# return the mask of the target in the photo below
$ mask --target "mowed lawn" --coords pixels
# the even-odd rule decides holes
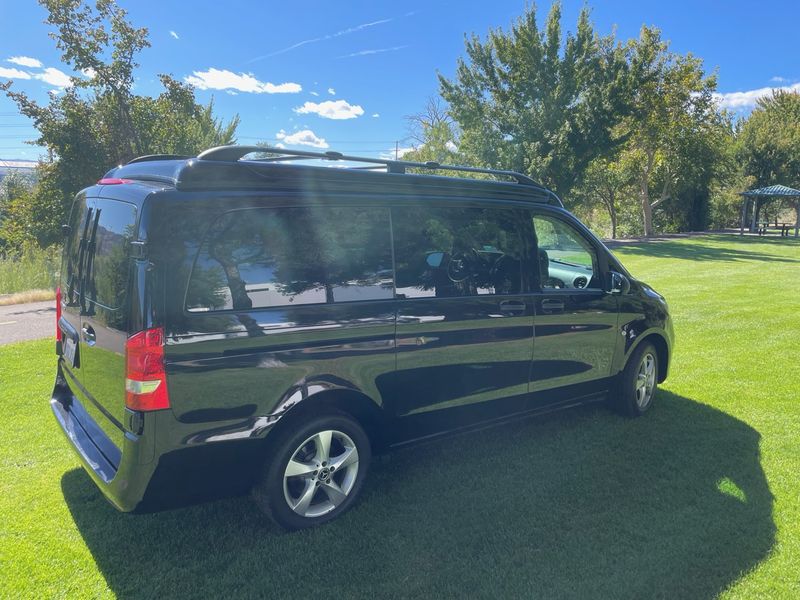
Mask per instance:
[[[706,236],[626,246],[615,250],[632,272],[668,296],[678,340],[671,376],[659,393],[653,410],[643,419],[625,420],[596,405],[399,451],[375,461],[361,502],[341,520],[320,529],[289,534],[275,530],[243,497],[151,515],[124,515],[108,506],[73,456],[50,413],[48,397],[54,375],[52,341],[33,342],[0,348],[0,598],[66,598],[89,597],[159,598],[282,597],[305,598],[460,597],[593,598],[800,598],[800,244],[793,240]]]

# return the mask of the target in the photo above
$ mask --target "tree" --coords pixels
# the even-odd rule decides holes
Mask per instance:
[[[607,212],[610,220],[612,240],[616,238],[619,219],[620,204],[627,197],[631,196],[634,180],[632,173],[623,163],[618,160],[606,158],[599,158],[593,161],[589,165],[578,195],[586,205],[591,206],[599,201]]]
[[[196,102],[193,89],[167,75],[158,76],[165,90],[156,98],[133,94],[134,73],[137,66],[136,55],[149,45],[146,28],[135,28],[127,19],[127,13],[111,0],[99,0],[93,8],[79,0],[39,0],[48,12],[47,23],[56,28],[52,35],[65,63],[82,76],[71,76],[71,85],[44,105],[11,88],[11,82],[0,84],[0,88],[17,104],[21,113],[32,119],[40,134],[36,143],[47,148],[54,160],[40,165],[41,182],[33,192],[32,206],[45,217],[35,236],[42,246],[60,239],[59,228],[76,192],[95,181],[111,166],[124,163],[136,156],[156,153],[193,155],[210,146],[232,143],[239,120],[237,116],[225,124],[213,117],[213,104],[202,106]]]
[[[454,79],[439,76],[441,93],[459,129],[458,149],[472,161],[495,168],[513,169],[540,180],[562,195],[566,194],[580,181],[591,160],[610,152],[623,140],[614,136],[614,128],[629,111],[630,83],[624,47],[614,42],[613,36],[601,37],[594,32],[586,7],[581,11],[574,34],[568,33],[562,43],[561,6],[558,2],[552,6],[543,32],[538,29],[535,7],[529,8],[508,33],[498,30],[490,32],[485,43],[473,34],[466,42],[467,60],[459,59]]]
[[[741,160],[745,174],[751,177],[756,185],[760,187],[775,184],[781,184],[800,189],[800,93],[795,92],[775,91],[772,96],[759,100],[758,105],[742,126],[738,141],[737,157]],[[800,200],[795,200],[796,228],[800,226]]]
[[[741,162],[745,173],[755,178],[755,185],[762,186],[781,184],[793,187],[800,187],[800,92],[775,91],[772,96],[758,100],[757,106],[742,126],[738,141],[737,155]]]
[[[631,76],[633,83],[633,109],[625,124],[628,139],[623,157],[635,174],[641,207],[644,235],[649,237],[653,232],[653,209],[675,196],[677,184],[687,181],[687,169],[702,167],[705,176],[710,173],[712,166],[707,159],[713,156],[715,136],[721,123],[715,104],[716,76],[705,76],[701,60],[689,54],[681,56],[671,52],[656,28],[642,27],[639,39],[629,43],[629,57]],[[711,180],[706,176],[706,182],[699,187],[706,191]]]
[[[31,238],[30,231],[36,224],[28,218],[29,214],[27,208],[31,201],[32,192],[36,181],[33,176],[15,172],[11,172],[0,181],[0,252],[5,252],[8,247],[14,250],[19,250],[25,241]]]

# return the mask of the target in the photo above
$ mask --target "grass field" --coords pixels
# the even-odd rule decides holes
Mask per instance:
[[[400,451],[375,461],[362,501],[340,520],[317,530],[288,534],[277,531],[253,510],[248,498],[233,499],[152,515],[123,515],[111,508],[79,467],[49,412],[47,400],[53,377],[52,342],[33,342],[0,348],[0,598],[353,597],[698,598],[800,598],[800,244],[791,240],[707,236],[627,246],[616,250],[630,270],[667,296],[675,321],[678,344],[670,377],[659,393],[653,410],[643,419],[625,420],[596,405]]]
[[[42,290],[54,290],[60,265],[61,252],[60,248],[54,247],[44,250],[34,246],[26,247],[20,256],[0,256],[0,295],[13,294],[32,291],[39,294],[32,300],[23,297],[20,301],[31,301],[48,298],[42,298]],[[49,297],[53,297],[51,291]]]

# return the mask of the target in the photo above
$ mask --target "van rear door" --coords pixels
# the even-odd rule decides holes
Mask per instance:
[[[116,200],[97,198],[86,201],[85,214],[79,233],[77,259],[78,270],[77,277],[77,306],[70,306],[69,324],[78,332],[77,366],[72,368],[73,379],[82,398],[84,406],[97,424],[118,449],[122,447],[125,388],[125,344],[128,333],[129,286],[131,277],[130,243],[135,237],[137,210],[133,204]],[[76,253],[70,248],[67,261]],[[68,267],[66,275],[68,281],[72,274]],[[119,457],[106,457],[113,462]],[[73,296],[67,298],[72,303]]]

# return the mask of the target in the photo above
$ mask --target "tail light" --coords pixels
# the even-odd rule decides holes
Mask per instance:
[[[62,314],[62,298],[60,286],[56,288],[55,298],[56,320],[56,338],[57,342],[62,342],[62,332],[59,324]]]
[[[160,327],[145,330],[135,334],[128,338],[126,342],[126,397],[125,404],[130,410],[147,411],[166,409],[170,407],[164,362],[164,346],[165,336],[164,329]]]

